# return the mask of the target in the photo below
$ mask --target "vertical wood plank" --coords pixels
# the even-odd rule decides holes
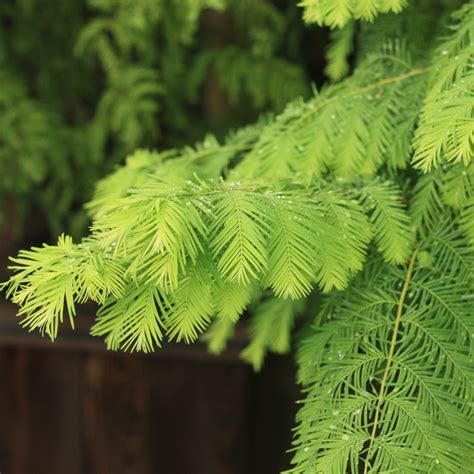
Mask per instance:
[[[148,387],[143,367],[143,357],[128,355],[87,355],[84,362],[85,372],[85,388],[83,404],[84,436],[86,451],[86,472],[92,474],[144,474],[151,473],[150,462],[148,408],[149,410]]]
[[[149,361],[151,388],[151,424],[153,432],[154,472],[161,472],[169,474],[236,474],[252,472],[246,469],[248,456],[246,433],[250,421],[247,416],[247,398],[249,375],[249,369],[241,364],[183,363],[178,361],[162,362]]]
[[[7,374],[9,382],[4,384],[6,395],[2,395],[2,417],[5,421],[7,439],[3,441],[7,452],[5,473],[24,474],[30,473],[41,474],[59,473],[78,474],[83,472],[81,461],[82,455],[80,443],[81,438],[78,408],[80,376],[79,372],[80,364],[79,356],[72,354],[58,354],[48,351],[37,351],[25,349],[15,350],[3,350],[2,358],[9,354],[6,358],[12,369],[5,368],[2,363],[2,372]]]
[[[69,353],[58,354],[51,351],[31,351],[28,369],[29,385],[29,390],[27,394],[30,414],[29,427],[30,463],[31,467],[29,471],[38,474],[49,474],[53,472],[62,472],[70,474],[79,474],[83,472],[82,465],[82,451],[80,427],[80,414],[77,409],[79,405],[81,381],[81,362],[79,354]]]
[[[266,359],[262,372],[254,375],[250,405],[250,414],[252,421],[252,426],[249,435],[251,439],[251,471],[260,474],[273,474],[289,469],[292,455],[287,451],[291,448],[292,430],[295,425],[295,419],[297,406],[296,402],[300,397],[299,389],[295,382],[296,377],[294,363],[291,356],[281,356],[270,354]]]
[[[28,391],[26,372],[29,356],[27,350],[1,349],[0,354],[0,445],[0,471],[15,474],[22,474],[28,470],[27,455],[30,451],[28,432],[28,403],[26,395]]]

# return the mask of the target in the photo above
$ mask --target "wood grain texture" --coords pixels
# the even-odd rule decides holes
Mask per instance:
[[[240,333],[225,357],[215,357],[208,354],[202,345],[191,346],[171,345],[151,356],[107,352],[100,340],[89,336],[87,331],[94,317],[89,310],[79,315],[78,331],[74,332],[64,329],[58,343],[52,344],[47,340],[18,328],[13,307],[0,303],[0,473],[8,474],[273,474],[288,467],[289,456],[284,453],[288,449],[297,393],[294,384],[293,364],[289,358],[270,357],[262,373],[255,375],[237,356],[245,341],[245,334]]]
[[[1,438],[0,471],[11,474],[65,472],[72,474],[83,472],[80,447],[80,415],[77,411],[80,391],[79,355],[65,354],[61,357],[56,357],[53,353],[43,352],[35,352],[25,349],[5,349],[0,352],[0,378],[1,382],[0,414]]]
[[[107,474],[120,472],[125,474],[140,473],[151,473],[151,440],[149,434],[149,394],[147,377],[144,371],[144,358],[139,356],[119,357],[88,355],[84,357],[84,375],[85,383],[83,401],[83,413],[85,444],[86,472]]]

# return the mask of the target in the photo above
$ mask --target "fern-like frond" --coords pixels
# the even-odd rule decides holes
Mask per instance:
[[[412,241],[412,233],[408,216],[404,211],[402,202],[399,190],[390,183],[384,182],[375,182],[363,187],[361,193],[363,205],[370,211],[369,217],[374,227],[376,244],[384,256],[386,261],[392,263],[403,263],[408,258]]]
[[[204,79],[206,73],[210,70],[215,74],[232,103],[237,103],[244,95],[248,95],[256,107],[260,108],[269,104],[277,111],[282,110],[288,102],[296,97],[309,95],[308,80],[301,68],[281,58],[271,56],[267,57],[254,53],[245,48],[232,45],[222,49],[204,51],[198,58],[193,71],[191,71],[193,82],[189,87],[194,95]]]
[[[132,190],[155,180],[157,176],[166,178],[168,182],[174,182],[178,185],[182,184],[183,180],[194,180],[196,174],[201,178],[216,178],[222,175],[230,160],[238,159],[240,155],[252,147],[268,120],[265,117],[255,125],[245,127],[229,134],[221,146],[213,135],[208,135],[204,140],[193,147],[187,147],[180,149],[174,149],[159,153],[154,151],[138,150],[126,158],[126,164],[99,182],[92,200],[86,206],[93,218],[99,218],[107,213],[108,203],[114,203],[117,198],[121,198],[130,194]]]
[[[207,344],[208,350],[213,354],[217,355],[223,352],[227,346],[228,342],[234,334],[235,330],[235,322],[227,318],[219,318],[213,322],[202,338]]]
[[[231,321],[236,322],[245,309],[250,303],[256,291],[256,287],[249,285],[242,285],[225,282],[219,278],[213,293],[212,297],[216,314],[221,319],[227,319]]]
[[[91,330],[91,335],[104,337],[108,348],[114,350],[121,349],[123,350],[149,352],[160,346],[168,316],[167,316],[170,305],[165,295],[155,286],[142,285],[138,288],[132,285],[128,288],[123,297],[116,299],[112,298],[99,310],[96,321]]]
[[[157,131],[157,113],[159,109],[159,103],[157,99],[164,91],[159,81],[157,71],[147,67],[130,66],[111,78],[110,84],[103,95],[97,109],[95,120],[101,123],[105,129],[109,130],[118,136],[127,151],[132,149],[142,142],[144,136],[156,137]]]
[[[330,36],[330,45],[327,50],[326,54],[327,62],[325,72],[331,80],[336,81],[342,79],[349,71],[349,55],[351,54],[353,46],[355,24],[352,20],[342,28],[332,30]]]
[[[173,303],[169,315],[169,323],[168,335],[170,339],[183,340],[188,343],[197,339],[198,335],[203,332],[209,324],[214,308],[212,298],[212,280],[210,276],[212,264],[204,257],[198,257],[195,262],[191,263],[191,269],[187,271],[183,281],[179,282],[179,287],[173,294]]]
[[[472,277],[472,269],[474,265],[474,255],[467,239],[454,239],[452,235],[458,236],[461,229],[462,233],[462,224],[458,230],[457,225],[452,223],[442,226],[438,225],[434,227],[429,237],[431,243],[429,263],[428,268],[432,265],[431,261],[436,257],[436,262],[437,272],[441,275],[446,275],[450,278],[456,279],[463,284],[469,281]]]
[[[38,329],[54,340],[57,335],[59,324],[63,322],[65,311],[68,316],[72,327],[74,327],[75,303],[82,303],[90,299],[102,305],[108,296],[119,297],[125,292],[123,280],[125,272],[122,266],[109,255],[97,251],[97,244],[88,241],[75,246],[70,237],[60,236],[57,246],[46,246],[28,251],[22,251],[17,258],[12,259],[14,264],[11,268],[17,273],[9,280],[7,295],[11,295],[14,302],[22,306],[19,315],[23,316],[22,325],[32,329]]]
[[[371,21],[379,14],[391,11],[398,13],[408,4],[408,0],[384,0],[380,1],[376,0],[303,0],[298,4],[304,8],[303,14],[305,21],[312,22],[333,27],[342,27],[352,19],[361,19]]]
[[[177,287],[179,274],[184,268],[189,257],[193,261],[203,249],[201,240],[205,229],[200,210],[206,204],[199,200],[177,201],[173,195],[173,183],[165,183],[151,184],[141,191],[145,194],[139,196],[135,194],[117,201],[115,206],[101,221],[96,223],[94,227],[96,235],[104,249],[109,249],[117,255],[121,255],[129,261],[128,273],[135,279],[158,284],[166,288],[173,289]]]
[[[360,173],[366,175],[372,174],[386,161],[393,168],[405,168],[410,158],[410,142],[417,116],[426,68],[412,68],[402,47],[394,44],[376,55],[367,58],[349,78],[324,88],[312,99],[305,103],[298,101],[291,103],[262,134],[255,147],[233,170],[231,176],[236,179],[253,177],[276,178],[292,176],[297,173],[303,176],[318,177],[329,169],[337,175],[345,177]],[[401,100],[411,103],[410,107],[397,110]]]
[[[462,164],[459,164],[452,167],[446,172],[443,175],[443,182],[441,188],[443,199],[447,204],[458,210],[463,208],[469,200],[474,194],[474,165],[472,164],[466,167]]]
[[[126,158],[126,164],[97,183],[93,199],[85,206],[93,218],[102,216],[106,211],[107,203],[112,202],[116,199],[124,197],[132,187],[136,187],[146,181],[148,175],[158,170],[166,155],[145,150],[138,150]],[[179,177],[178,169],[176,173]]]
[[[415,225],[423,224],[432,227],[433,223],[437,222],[438,216],[442,212],[443,206],[440,189],[442,181],[442,176],[440,170],[435,170],[422,176],[421,176],[414,187],[412,201],[410,204],[410,215]]]
[[[265,208],[263,202],[258,194],[242,192],[233,192],[231,186],[229,191],[222,194],[215,204],[215,222],[211,229],[211,247],[214,257],[218,262],[218,268],[224,280],[232,283],[243,284],[248,284],[259,276],[267,266],[267,253],[265,247],[266,235],[269,231],[268,224],[265,218]]]
[[[295,196],[290,193],[289,195],[279,195],[279,201],[274,201],[274,209],[276,225],[272,229],[269,248],[270,258],[268,266],[269,270],[266,277],[275,294],[280,297],[299,298],[308,294],[311,290],[314,279],[314,270],[317,266],[317,255],[314,240],[318,227],[314,221],[308,218],[308,214],[314,215],[315,211],[303,196]]]
[[[472,118],[474,103],[474,75],[473,71],[474,57],[474,45],[471,40],[474,33],[474,6],[473,2],[467,2],[461,10],[457,12],[454,18],[456,22],[453,27],[454,33],[447,38],[440,46],[433,60],[430,82],[430,86],[421,111],[421,118],[414,143],[415,154],[412,161],[416,167],[426,172],[433,167],[437,167],[446,161],[454,163],[462,163],[467,166],[470,162],[473,154],[474,138],[474,122]]]
[[[470,239],[471,245],[474,244],[474,197],[471,197],[463,211],[461,221],[461,226],[465,233],[468,238]]]
[[[109,76],[120,74],[120,69],[127,57],[139,52],[143,54],[147,49],[147,43],[151,38],[150,30],[158,21],[162,12],[163,5],[161,1],[151,2],[147,0],[141,0],[131,3],[116,1],[106,5],[100,4],[96,1],[90,2],[99,11],[99,15],[91,19],[82,29],[76,41],[75,50],[76,54],[83,56],[97,56],[103,68]]]
[[[373,236],[373,231],[366,216],[356,201],[341,198],[336,193],[328,192],[323,201],[325,221],[322,222],[320,228],[316,230],[316,236],[321,238],[317,241],[319,262],[317,278],[322,289],[326,292],[334,288],[341,289],[345,288],[351,275],[361,270],[365,257],[365,252],[368,244]]]
[[[8,285],[15,302],[25,306],[21,314],[29,314],[52,302],[56,306],[50,319],[61,318],[62,302],[56,293],[49,293],[49,282],[66,291],[70,304],[91,299],[102,304],[110,294],[126,303],[113,302],[112,307],[130,304],[128,294],[119,283],[122,277],[137,286],[155,287],[169,299],[167,313],[169,336],[192,341],[206,328],[214,311],[221,317],[236,320],[251,300],[257,288],[271,288],[277,296],[297,298],[308,294],[317,283],[324,291],[346,287],[351,277],[362,269],[368,246],[375,232],[381,250],[389,260],[403,250],[405,217],[399,204],[397,190],[387,183],[368,187],[364,192],[375,193],[380,185],[383,190],[374,209],[367,209],[372,225],[360,204],[345,190],[345,185],[310,186],[290,182],[282,183],[280,192],[258,183],[168,179],[154,178],[127,196],[110,201],[103,214],[92,226],[92,236],[77,247],[81,257],[73,272],[62,266],[52,273],[46,264],[57,252],[65,260],[67,256],[61,246],[35,250],[31,259],[23,260]],[[389,235],[384,234],[383,225],[392,226]],[[37,269],[37,259],[43,266]],[[45,287],[44,294],[40,288],[43,283]],[[112,318],[119,313],[111,311]]]
[[[299,300],[293,301],[273,298],[269,298],[260,304],[252,316],[250,324],[250,343],[242,352],[241,357],[252,365],[255,371],[261,369],[266,352],[270,350],[279,353],[284,353],[288,351],[290,347],[291,330],[296,317],[303,307],[303,301]]]
[[[377,272],[372,265],[337,306],[336,318],[315,329],[300,354],[300,366],[312,368],[300,372],[308,389],[305,403],[299,414],[294,472],[315,472],[340,473],[348,470],[356,472],[466,472],[472,464],[472,429],[466,420],[472,415],[470,406],[464,402],[472,396],[474,376],[472,369],[472,319],[466,299],[471,295],[473,254],[457,230],[452,230],[443,236],[448,244],[457,248],[457,258],[471,270],[460,280],[459,265],[455,271],[446,271],[446,266],[452,269],[452,256],[448,260],[430,243],[420,245],[433,256],[430,268],[418,264],[416,251],[404,272],[386,266]]]

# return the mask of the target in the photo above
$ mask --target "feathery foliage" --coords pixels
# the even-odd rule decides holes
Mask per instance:
[[[299,3],[304,9],[304,17],[307,22],[315,22],[321,25],[325,25],[333,27],[342,27],[348,23],[351,19],[361,19],[371,21],[380,13],[392,12],[399,13],[409,3],[408,0],[303,0]]]
[[[474,253],[457,229],[443,229],[443,220],[431,235],[420,241],[408,265],[404,269],[385,266],[375,258],[360,277],[360,281],[336,303],[331,320],[321,327],[316,327],[302,345],[299,352],[300,380],[307,388],[306,400],[298,415],[296,467],[291,472],[465,472],[472,463],[473,431],[467,420],[472,416],[472,407],[466,401],[472,397],[473,380],[472,313],[472,274]]]
[[[471,3],[467,3],[455,16],[456,22],[451,27],[454,33],[436,50],[429,82],[429,89],[426,95],[420,117],[420,123],[414,143],[415,149],[414,162],[417,167],[427,171],[445,161],[460,162],[467,166],[471,160],[474,144],[473,140],[474,128],[472,119],[474,78],[474,46],[471,39],[474,34],[474,10]]]
[[[327,65],[325,71],[329,78],[335,81],[342,79],[349,71],[349,56],[353,47],[353,42],[355,22],[349,22],[342,28],[335,29],[331,31],[331,43],[327,50]]]
[[[291,101],[280,114],[232,133],[220,142],[212,135],[196,146],[159,152],[140,150],[129,156],[126,165],[99,183],[88,209],[93,219],[90,235],[75,245],[69,237],[61,237],[57,245],[23,251],[13,260],[15,273],[5,285],[9,297],[19,305],[23,324],[56,337],[66,311],[73,325],[76,305],[90,298],[101,306],[92,334],[103,337],[110,349],[152,351],[165,339],[190,342],[202,335],[213,353],[223,351],[239,319],[249,322],[249,342],[241,357],[259,370],[268,351],[288,352],[297,318],[311,325],[297,341],[299,380],[306,389],[295,432],[293,473],[467,472],[471,469],[474,438],[470,424],[473,402],[472,314],[474,249],[473,93],[472,80],[474,2],[444,1],[432,9],[402,1],[302,1],[307,20],[344,28],[333,35],[327,72],[334,81],[315,92],[311,98]],[[427,18],[428,25],[448,23],[435,39],[431,27],[412,20]],[[373,25],[360,25],[359,19],[374,21]]]

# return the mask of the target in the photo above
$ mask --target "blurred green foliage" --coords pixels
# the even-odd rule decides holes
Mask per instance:
[[[302,47],[304,27],[294,2],[234,0],[3,0],[0,5],[0,199],[12,201],[20,221],[35,212],[40,214],[52,236],[65,229],[77,236],[85,230],[87,219],[81,204],[90,199],[95,181],[124,160],[125,156],[137,147],[162,147],[186,144],[210,131],[220,134],[254,118],[262,110],[280,111],[286,103],[298,95],[308,96],[309,84],[306,69],[308,48]]]

